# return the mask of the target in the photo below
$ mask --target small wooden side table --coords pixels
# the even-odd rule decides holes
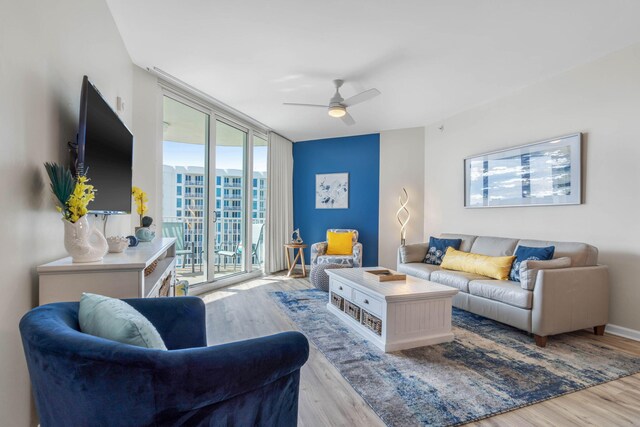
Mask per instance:
[[[286,256],[288,271],[287,277],[299,278],[306,277],[306,269],[304,257],[304,250],[308,246],[305,244],[300,244],[291,243],[287,244],[284,244],[284,248]],[[293,275],[293,272],[297,263],[300,259],[302,266],[302,274]],[[290,257],[289,249],[293,249],[294,257],[293,264]],[[297,254],[295,253],[297,248]]]

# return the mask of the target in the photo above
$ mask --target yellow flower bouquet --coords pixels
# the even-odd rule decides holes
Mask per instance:
[[[58,164],[52,163],[45,163],[45,168],[49,176],[51,190],[56,199],[56,209],[62,213],[62,218],[64,225],[64,244],[65,248],[72,258],[73,262],[96,262],[102,260],[108,249],[108,244],[104,236],[87,220],[88,204],[94,200],[96,190],[93,185],[88,184],[89,178],[83,175],[74,178],[70,170]]]
[[[140,226],[143,226],[142,219],[144,215],[148,210],[147,204],[148,200],[148,194],[138,187],[134,186],[132,188],[132,195],[137,207],[137,212],[140,217]]]
[[[96,190],[93,185],[88,184],[89,179],[85,176],[80,176],[74,179],[69,169],[54,163],[45,163],[45,168],[49,176],[51,183],[50,187],[56,199],[57,210],[62,213],[64,219],[72,223],[76,222],[82,217],[88,213],[88,204],[95,199],[95,194]]]

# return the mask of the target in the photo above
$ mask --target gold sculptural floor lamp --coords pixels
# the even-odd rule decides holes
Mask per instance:
[[[401,245],[404,246],[406,241],[406,235],[407,227],[410,217],[410,213],[407,207],[409,201],[409,197],[407,191],[403,186],[402,192],[399,198],[400,207],[395,215],[400,226]]]

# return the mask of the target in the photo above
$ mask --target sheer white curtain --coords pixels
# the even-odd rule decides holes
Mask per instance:
[[[286,263],[283,245],[290,240],[290,234],[293,230],[293,170],[292,142],[275,133],[271,132],[269,136],[268,147],[267,213],[266,218],[265,249],[265,272],[270,273],[286,269]]]

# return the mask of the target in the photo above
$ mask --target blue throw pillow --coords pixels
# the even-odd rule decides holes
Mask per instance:
[[[555,251],[555,246],[543,247],[534,247],[518,246],[514,254],[516,258],[513,263],[509,278],[513,281],[520,282],[520,263],[527,260],[539,260],[543,261],[552,259]]]
[[[452,247],[457,250],[458,250],[462,242],[462,239],[442,239],[438,238],[430,237],[429,241],[429,245],[427,253],[423,262],[427,264],[440,265],[448,247]]]
[[[80,301],[78,317],[80,330],[84,333],[122,343],[153,349],[168,350],[157,330],[150,321],[130,305],[121,300],[100,295],[87,293],[83,293]]]

